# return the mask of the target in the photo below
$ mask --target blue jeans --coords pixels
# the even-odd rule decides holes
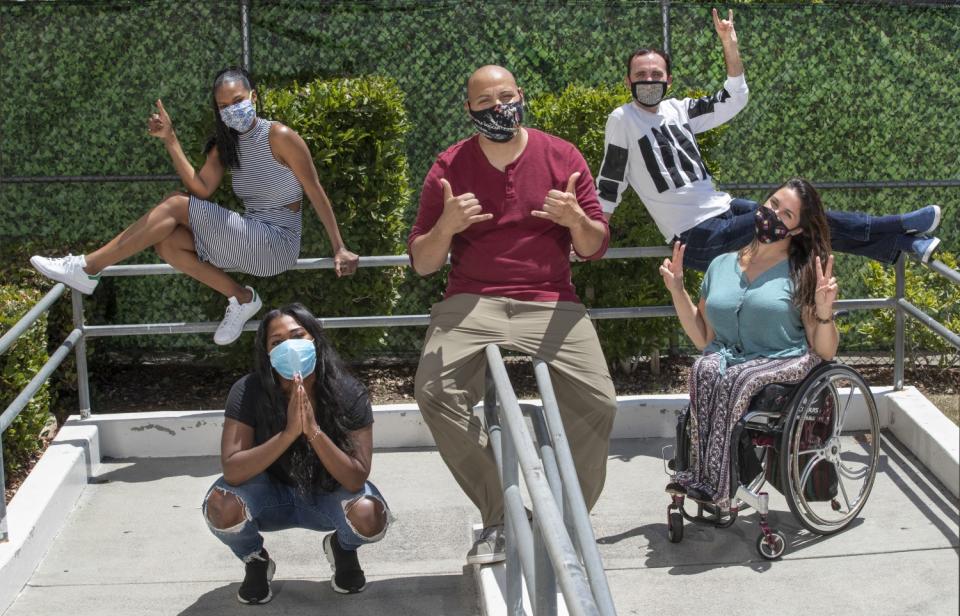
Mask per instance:
[[[759,204],[749,200],[736,198],[731,201],[730,209],[722,214],[707,220],[681,234],[678,239],[685,244],[684,266],[705,272],[712,259],[719,255],[738,250],[751,242],[755,234],[754,214]],[[826,215],[830,229],[832,250],[868,257],[886,264],[895,263],[899,255],[898,239],[904,235],[903,228],[898,216],[877,217],[857,212],[827,211]]]
[[[204,499],[202,512],[212,533],[232,550],[242,561],[259,552],[263,546],[261,531],[274,531],[292,528],[302,528],[319,531],[335,531],[340,545],[344,550],[353,551],[361,545],[378,541],[384,536],[391,517],[385,501],[376,487],[368,481],[360,492],[352,493],[341,487],[332,493],[319,490],[302,495],[297,488],[277,481],[264,472],[237,486],[230,486],[222,476],[213,484]],[[355,501],[366,496],[382,502],[388,522],[380,533],[372,537],[366,537],[357,533],[345,515]],[[238,497],[244,509],[245,521],[233,527],[225,529],[214,528],[207,516],[207,500],[214,490]]]

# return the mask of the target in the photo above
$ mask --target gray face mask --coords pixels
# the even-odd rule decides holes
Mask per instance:
[[[631,91],[634,99],[642,105],[649,107],[653,107],[659,104],[664,97],[668,86],[667,81],[635,81],[631,83]]]

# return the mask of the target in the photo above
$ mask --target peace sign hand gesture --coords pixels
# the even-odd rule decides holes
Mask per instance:
[[[659,269],[667,288],[671,293],[684,291],[683,276],[683,257],[685,250],[685,245],[678,241],[673,244],[673,252],[672,259],[665,259]]]
[[[834,256],[830,255],[827,261],[825,268],[822,268],[821,260],[818,255],[815,260],[817,275],[815,297],[815,308],[817,319],[829,318],[838,295],[838,287],[836,279],[833,275]],[[827,317],[823,316],[826,313]]]
[[[712,11],[713,22],[718,35],[723,43],[730,42],[737,43],[737,36],[734,26],[733,13],[732,9],[729,10],[727,20],[720,20],[716,7]]]
[[[174,132],[172,122],[163,105],[161,100],[158,99],[155,104],[157,111],[151,115],[148,121],[148,133],[152,136],[157,137],[161,139],[166,140],[173,136]]]

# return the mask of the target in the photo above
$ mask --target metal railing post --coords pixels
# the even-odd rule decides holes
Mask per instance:
[[[898,304],[905,295],[905,257],[901,254],[895,266],[896,278],[896,285],[895,296],[897,303],[895,307],[895,355],[894,378],[894,391],[903,390],[904,383],[905,357],[905,318],[904,309]]]
[[[508,436],[502,428],[497,407],[497,397],[494,383],[488,367],[484,403],[484,412],[488,435],[500,476],[501,484],[504,488],[504,526],[507,533],[506,539],[507,577],[507,606],[514,605],[511,601],[514,591],[520,602],[519,616],[523,616],[522,605],[522,587],[518,576],[522,572],[528,588],[534,588],[534,547],[533,534],[527,521],[519,486],[518,463],[515,443],[512,439],[507,442]],[[513,477],[507,471],[508,456],[513,458]],[[518,562],[514,567],[510,567],[511,555],[511,543],[516,553],[514,560]],[[516,583],[516,589],[511,589],[511,583]],[[510,581],[511,573],[514,580]]]
[[[535,616],[553,616],[557,614],[556,576],[553,571],[546,548],[543,530],[534,510],[533,526],[535,562],[534,568],[535,588],[531,594]],[[521,409],[531,419],[546,478],[556,504],[562,515],[565,511],[562,480],[558,467],[551,437],[540,407],[530,404],[522,404]],[[568,535],[573,535],[568,526]]]
[[[499,349],[495,343],[486,347],[488,373],[494,381],[504,426],[510,434],[517,449],[517,455],[527,489],[534,506],[540,528],[544,534],[544,541],[569,613],[573,616],[601,616],[592,594],[587,573],[577,555],[576,549],[564,526],[563,516],[553,499],[553,494],[545,476],[543,465],[536,453],[518,401],[512,387]],[[512,502],[506,502],[510,515],[522,515],[522,510],[511,506]],[[527,576],[528,588],[532,587]],[[524,563],[531,562],[523,558]]]
[[[81,334],[75,345],[75,351],[78,385],[78,399],[81,418],[86,419],[90,417],[91,411],[89,387],[84,328],[84,312],[82,294],[75,290],[71,290],[71,297],[74,328],[80,330]]]
[[[252,72],[252,64],[250,34],[250,0],[241,0],[241,27],[242,49],[242,64],[244,69],[249,72]]]
[[[661,0],[660,4],[662,24],[663,42],[663,51],[669,55],[671,46],[670,37],[670,20],[669,16],[670,0]]]
[[[574,534],[588,577],[589,584],[600,613],[606,616],[612,616],[616,614],[596,540],[582,493],[569,445],[567,441],[556,397],[549,374],[548,364],[537,358],[533,360],[536,379],[542,402],[545,419],[550,430],[558,465],[565,488],[566,504],[570,512],[574,527]]]
[[[2,433],[0,431],[0,489],[3,489],[0,493],[0,543],[8,542],[8,531],[6,515],[5,475],[3,468]]]

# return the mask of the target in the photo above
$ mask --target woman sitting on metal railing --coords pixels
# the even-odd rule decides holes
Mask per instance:
[[[702,502],[711,502],[723,507],[729,504],[730,443],[732,430],[757,392],[769,383],[799,383],[819,362],[834,358],[840,338],[831,311],[839,289],[833,271],[828,223],[817,190],[804,179],[790,179],[774,192],[756,212],[755,239],[746,248],[714,258],[703,279],[699,302],[695,306],[683,285],[683,245],[674,244],[673,259],[665,259],[660,269],[685,333],[704,354],[697,359],[690,371],[690,465],[665,489]]]
[[[228,306],[213,338],[218,345],[230,344],[240,336],[244,323],[258,312],[262,304],[254,289],[236,282],[222,270],[231,269],[261,277],[277,275],[295,265],[299,255],[302,225],[301,200],[305,190],[332,243],[337,276],[353,274],[359,258],[345,247],[330,203],[320,182],[310,153],[303,139],[287,126],[257,116],[257,91],[252,77],[241,68],[226,68],[216,75],[211,93],[217,130],[206,146],[206,161],[198,173],[187,159],[161,100],[156,101],[157,111],[148,120],[148,133],[162,140],[188,193],[174,192],[104,246],[88,254],[55,258],[33,256],[30,263],[42,274],[86,294],[94,292],[102,270],[152,246],[165,262],[228,297]],[[233,191],[245,202],[243,215],[207,200],[218,189],[226,169],[231,170]]]
[[[208,491],[202,508],[210,530],[246,564],[246,574],[237,596],[242,603],[265,603],[272,598],[270,583],[276,566],[263,546],[261,531],[301,528],[332,532],[324,537],[321,545],[333,570],[331,585],[339,593],[358,593],[366,587],[365,577],[357,558],[357,547],[383,539],[391,516],[383,497],[369,479],[372,454],[372,411],[365,387],[347,370],[323,334],[318,320],[299,303],[267,312],[256,334],[255,372],[242,378],[232,387],[227,400],[221,446],[222,475]]]

